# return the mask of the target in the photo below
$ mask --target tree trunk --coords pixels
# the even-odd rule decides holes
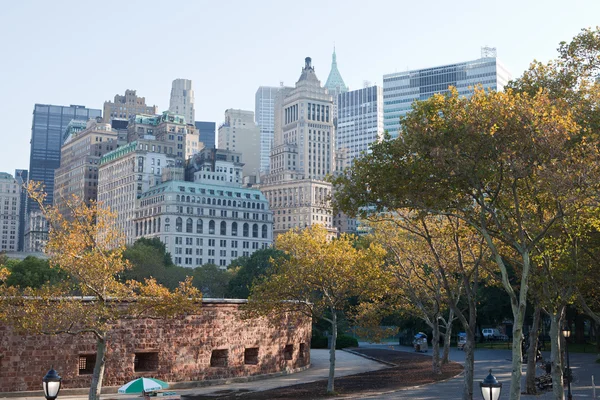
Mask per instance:
[[[439,346],[439,340],[440,336],[439,325],[439,319],[437,315],[433,318],[433,325],[432,350],[433,354],[432,361],[432,369],[434,374],[441,374],[441,368]]]
[[[472,326],[466,328],[466,342],[463,349],[465,353],[464,374],[463,396],[463,400],[473,400],[474,362],[475,334],[476,328],[475,323],[471,323]]]
[[[527,367],[526,378],[526,394],[537,394],[535,382],[536,372],[536,358],[538,347],[538,342],[539,330],[541,315],[541,307],[538,302],[535,307],[533,318],[533,325],[529,335],[529,343]]]
[[[562,349],[562,323],[564,307],[560,306],[556,312],[551,314],[550,338],[551,346],[551,357],[553,390],[554,398],[559,399],[564,399],[563,374]]]
[[[443,354],[441,362],[443,366],[444,365],[449,363],[449,353],[451,341],[452,333],[452,326],[454,319],[454,311],[450,308],[448,319],[445,326],[444,345],[443,350]]]
[[[101,388],[102,390],[103,377],[105,366],[106,337],[106,334],[102,334],[101,336],[97,336],[96,347],[96,360],[93,373],[92,378],[89,394],[89,400],[100,400]]]
[[[334,394],[334,387],[335,367],[336,357],[335,353],[336,349],[337,331],[337,318],[336,311],[332,308],[332,320],[331,318],[332,333],[330,347],[330,364],[328,380],[327,389],[327,394]]]
[[[521,395],[522,358],[523,325],[526,305],[524,303],[520,303],[515,313],[513,312],[514,321],[513,328],[512,355],[512,365],[510,389],[510,400],[519,400]]]

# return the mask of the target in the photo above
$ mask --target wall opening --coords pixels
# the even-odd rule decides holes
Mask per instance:
[[[292,360],[293,356],[293,344],[289,344],[291,345],[286,345],[284,349],[284,359],[287,360]]]
[[[246,348],[244,354],[244,363],[254,365],[258,364],[258,360],[259,348]]]
[[[96,362],[96,354],[80,354],[78,364],[79,375],[84,375],[93,374],[94,367]]]
[[[154,371],[158,370],[158,352],[145,352],[143,353],[135,353],[134,364],[134,371],[137,372],[150,371]]]
[[[211,355],[210,366],[213,367],[227,367],[228,363],[228,350],[226,349],[221,349],[219,350],[213,350]]]
[[[300,343],[299,352],[299,357],[300,359],[304,359],[305,357],[306,346],[305,343]]]

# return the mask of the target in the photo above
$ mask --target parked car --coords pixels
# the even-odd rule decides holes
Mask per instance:
[[[482,332],[484,339],[489,340],[496,340],[500,339],[501,335],[499,330],[495,328],[486,328],[482,329]]]

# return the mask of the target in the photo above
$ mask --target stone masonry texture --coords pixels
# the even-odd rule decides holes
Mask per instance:
[[[116,322],[110,331],[107,345],[106,362],[103,386],[118,386],[138,377],[153,377],[169,382],[197,381],[265,374],[293,370],[310,364],[310,354],[311,322],[309,318],[296,314],[278,318],[241,319],[240,304],[226,301],[203,303],[201,314],[166,320],[149,319],[123,320]],[[73,336],[64,334],[55,336],[18,334],[9,327],[0,325],[0,392],[40,390],[42,378],[52,365],[63,378],[62,388],[82,388],[89,387],[92,375],[80,369],[80,357],[95,354],[96,348],[95,337],[91,334]],[[212,364],[227,366],[211,366],[211,356],[214,350],[228,350],[214,353],[221,356],[226,352],[226,361],[221,359]],[[138,371],[144,358],[151,359],[150,367],[143,371]],[[245,350],[258,348],[258,360],[256,364],[255,350],[247,351],[248,357],[245,362]]]

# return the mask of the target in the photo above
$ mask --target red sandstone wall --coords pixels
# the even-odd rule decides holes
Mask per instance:
[[[271,373],[301,367],[310,364],[310,353],[311,321],[304,316],[290,316],[273,327],[264,319],[243,320],[239,318],[239,305],[224,302],[216,304],[204,304],[201,315],[174,320],[154,320],[120,321],[111,332],[107,348],[104,386],[118,386],[140,376],[153,377],[169,382],[203,380]],[[8,327],[0,326],[0,392],[41,390],[41,379],[52,365],[62,377],[64,388],[90,387],[91,375],[79,375],[78,355],[95,353],[95,338],[90,334],[77,336],[61,335],[57,336],[17,335]],[[158,370],[150,372],[134,372],[134,358],[136,352],[158,352]],[[211,353],[213,349],[228,349],[228,367],[210,367]],[[244,364],[244,350],[251,347],[259,347],[258,365]],[[291,344],[295,345],[291,360],[284,360],[284,347]],[[299,358],[300,343],[305,343],[305,358]]]

